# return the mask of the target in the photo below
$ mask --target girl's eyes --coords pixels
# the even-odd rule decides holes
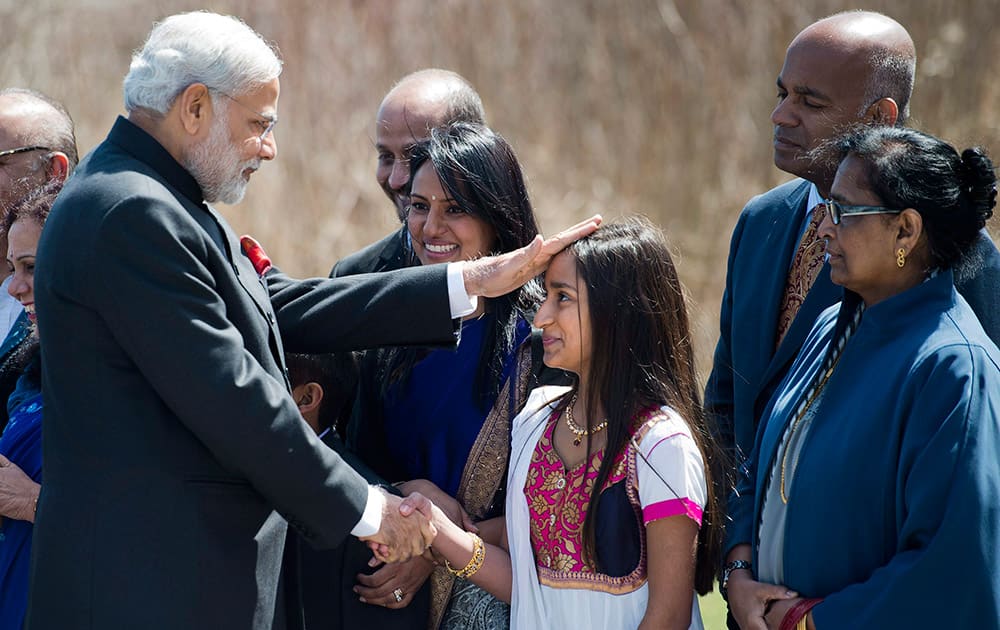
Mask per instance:
[[[555,292],[555,298],[558,302],[571,301],[572,297],[567,293],[560,290]],[[551,293],[547,291],[543,291],[542,298],[543,301],[548,299]]]

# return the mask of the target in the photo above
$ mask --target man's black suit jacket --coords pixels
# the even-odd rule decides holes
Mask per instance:
[[[204,202],[198,184],[152,136],[120,118],[105,141],[81,163],[54,206],[39,245],[35,290],[43,357],[45,481],[38,505],[33,548],[32,591],[27,623],[28,629],[193,628],[268,630],[285,626],[285,602],[298,599],[285,592],[278,577],[288,520],[311,545],[335,546],[360,519],[368,493],[366,481],[319,441],[301,418],[288,390],[282,351],[321,352],[409,343],[441,345],[455,344],[443,265],[347,279],[294,281],[273,270],[261,281],[226,223]],[[397,325],[399,312],[407,313],[405,326]]]
[[[338,261],[331,270],[329,278],[342,277],[352,275],[389,271],[399,269],[417,264],[413,258],[410,248],[407,242],[406,224],[401,229],[397,230],[378,241]]]

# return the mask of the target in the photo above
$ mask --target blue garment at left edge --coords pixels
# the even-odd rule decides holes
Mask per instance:
[[[19,379],[14,393],[11,397],[10,419],[0,439],[0,453],[19,466],[34,482],[41,483],[42,471],[41,429],[42,413],[42,396],[36,360]],[[18,630],[22,628],[27,604],[31,543],[33,526],[30,522],[3,518],[0,528],[0,630]]]

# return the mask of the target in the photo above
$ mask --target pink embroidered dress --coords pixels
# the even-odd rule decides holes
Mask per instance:
[[[567,471],[552,446],[553,429],[560,415],[553,411],[568,388],[546,387],[533,391],[520,415],[513,422],[506,519],[513,568],[512,628],[636,628],[642,619],[648,598],[646,575],[645,525],[654,520],[683,513],[700,525],[706,493],[703,461],[685,422],[670,408],[653,409],[637,419],[632,443],[617,457],[610,477],[604,488],[596,524],[597,558],[594,564],[585,559],[582,548],[582,529],[589,497],[604,452],[593,453],[589,467],[583,463]],[[695,596],[692,590],[692,629],[703,628]]]

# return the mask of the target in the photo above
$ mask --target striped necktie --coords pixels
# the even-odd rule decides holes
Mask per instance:
[[[790,268],[779,312],[777,327],[775,348],[779,347],[789,329],[824,263],[825,248],[822,240],[817,239],[818,228],[825,214],[825,205],[821,203],[812,209],[809,221],[801,240]]]

